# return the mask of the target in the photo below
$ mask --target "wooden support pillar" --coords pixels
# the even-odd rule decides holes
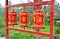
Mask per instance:
[[[5,11],[6,15],[6,39],[8,39],[8,8],[7,6],[5,10],[7,11]],[[8,4],[8,0],[6,0],[6,7]]]
[[[51,4],[50,11],[50,39],[54,39],[54,0],[51,0]]]

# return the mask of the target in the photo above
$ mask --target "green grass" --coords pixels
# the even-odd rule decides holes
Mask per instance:
[[[4,21],[2,17],[0,20],[0,37],[5,36],[5,19]]]
[[[1,37],[5,36],[5,26],[4,28],[0,28],[0,37]]]

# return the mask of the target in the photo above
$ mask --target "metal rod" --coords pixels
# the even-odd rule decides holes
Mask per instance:
[[[41,35],[36,35],[36,39],[41,39]],[[39,32],[39,30],[35,30],[38,32]]]

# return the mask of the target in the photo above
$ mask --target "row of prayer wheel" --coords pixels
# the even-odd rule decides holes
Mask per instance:
[[[33,18],[34,22],[32,23],[34,23],[33,28],[38,30],[44,28],[44,10],[40,9],[36,9],[38,10],[34,10],[33,16],[34,20]],[[20,13],[20,18],[19,16],[20,20],[20,25],[23,29],[23,27],[28,27],[29,23],[29,12],[26,10],[22,10]],[[14,11],[9,12],[9,24],[12,25],[16,25],[17,23],[17,12],[13,10]]]

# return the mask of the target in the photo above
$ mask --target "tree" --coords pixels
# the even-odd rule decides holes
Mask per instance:
[[[10,1],[8,1],[8,5],[11,5],[13,3]]]
[[[60,7],[59,3],[55,2],[55,18],[59,19],[60,17]]]
[[[13,3],[10,1],[8,1],[8,5],[11,5]],[[12,8],[9,8],[9,12],[11,9]]]
[[[4,6],[3,8],[2,4],[0,4],[0,16],[4,16]]]

